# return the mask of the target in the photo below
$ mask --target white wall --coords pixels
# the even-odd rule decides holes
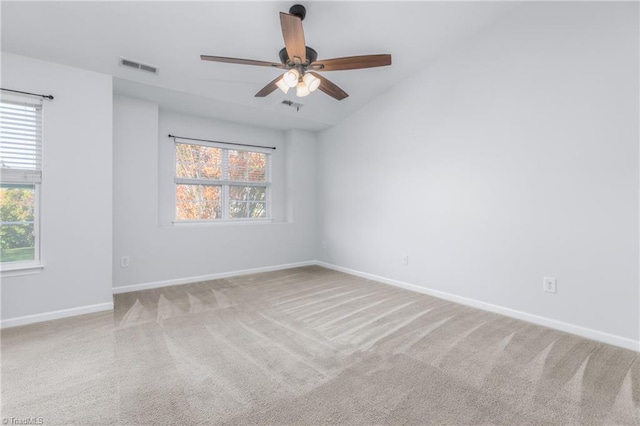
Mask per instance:
[[[639,341],[638,159],[638,5],[634,3],[556,3],[526,4],[431,65],[336,126],[319,134],[319,239],[327,241],[327,249],[320,254],[320,260],[336,265],[480,301],[635,341]],[[558,277],[558,294],[542,293],[542,276]],[[409,266],[402,266],[401,255],[409,255]]]
[[[190,116],[162,110],[154,103],[119,96],[114,99],[114,241],[113,252],[114,288],[132,285],[184,280],[211,275],[315,260],[315,136],[307,132],[284,132],[279,131]],[[173,164],[171,160],[172,141],[166,136],[170,133],[182,136],[263,145],[276,146],[272,159],[272,188],[274,204],[274,221],[266,223],[244,223],[172,224],[173,206]],[[130,256],[130,267],[121,269],[119,263],[120,256]]]
[[[111,205],[112,183],[112,78],[105,75],[6,53],[2,53],[1,75],[2,87],[25,91],[55,95],[54,101],[45,101],[43,108],[43,177],[41,201],[41,225],[43,270],[37,274],[11,277],[3,276],[1,287],[3,324],[21,324],[19,317],[40,314],[41,319],[52,318],[52,312],[69,309],[74,313],[95,309],[109,309],[112,303],[111,287],[112,277],[111,258],[112,212]]]

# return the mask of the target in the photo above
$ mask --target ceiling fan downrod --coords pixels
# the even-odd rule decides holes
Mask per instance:
[[[289,14],[299,17],[303,21],[306,15],[306,9],[303,5],[299,4],[294,4],[289,10]]]

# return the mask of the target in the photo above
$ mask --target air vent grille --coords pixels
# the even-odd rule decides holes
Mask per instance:
[[[155,74],[158,72],[157,68],[152,66],[141,64],[140,63],[140,68],[141,70],[151,72]]]
[[[120,65],[128,67],[155,74],[158,74],[159,71],[157,67],[146,64],[144,64],[131,60],[123,58],[120,58]]]
[[[296,109],[296,111],[299,111],[302,106],[303,108],[303,104],[297,103],[290,100],[284,100],[283,99],[282,104]]]

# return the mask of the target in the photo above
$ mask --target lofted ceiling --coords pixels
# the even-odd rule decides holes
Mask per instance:
[[[463,40],[497,19],[513,7],[515,3],[499,2],[333,2],[306,1],[307,14],[303,23],[307,45],[317,49],[319,59],[391,52],[394,63],[389,67],[360,70],[326,72],[322,74],[349,93],[349,98],[339,102],[318,91],[304,98],[296,98],[293,90],[286,95],[278,90],[264,99],[253,95],[281,72],[275,69],[200,61],[199,54],[206,54],[278,62],[278,52],[283,46],[278,12],[287,12],[294,2],[149,2],[59,2],[55,1],[35,2],[1,1],[2,50],[8,52],[113,75],[115,93],[156,101],[164,108],[228,120],[283,129],[295,128],[318,130],[330,127],[413,73],[425,67],[442,51]],[[159,67],[158,75],[132,70],[119,65],[119,56]],[[298,111],[281,104],[286,98],[305,105]]]

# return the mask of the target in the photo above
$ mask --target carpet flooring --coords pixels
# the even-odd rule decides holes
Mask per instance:
[[[539,326],[318,267],[307,267],[116,295],[114,312],[94,314],[2,330],[2,418],[42,418],[42,424],[134,424],[157,425],[235,424],[305,425],[442,424],[455,425],[640,424],[640,354]]]

